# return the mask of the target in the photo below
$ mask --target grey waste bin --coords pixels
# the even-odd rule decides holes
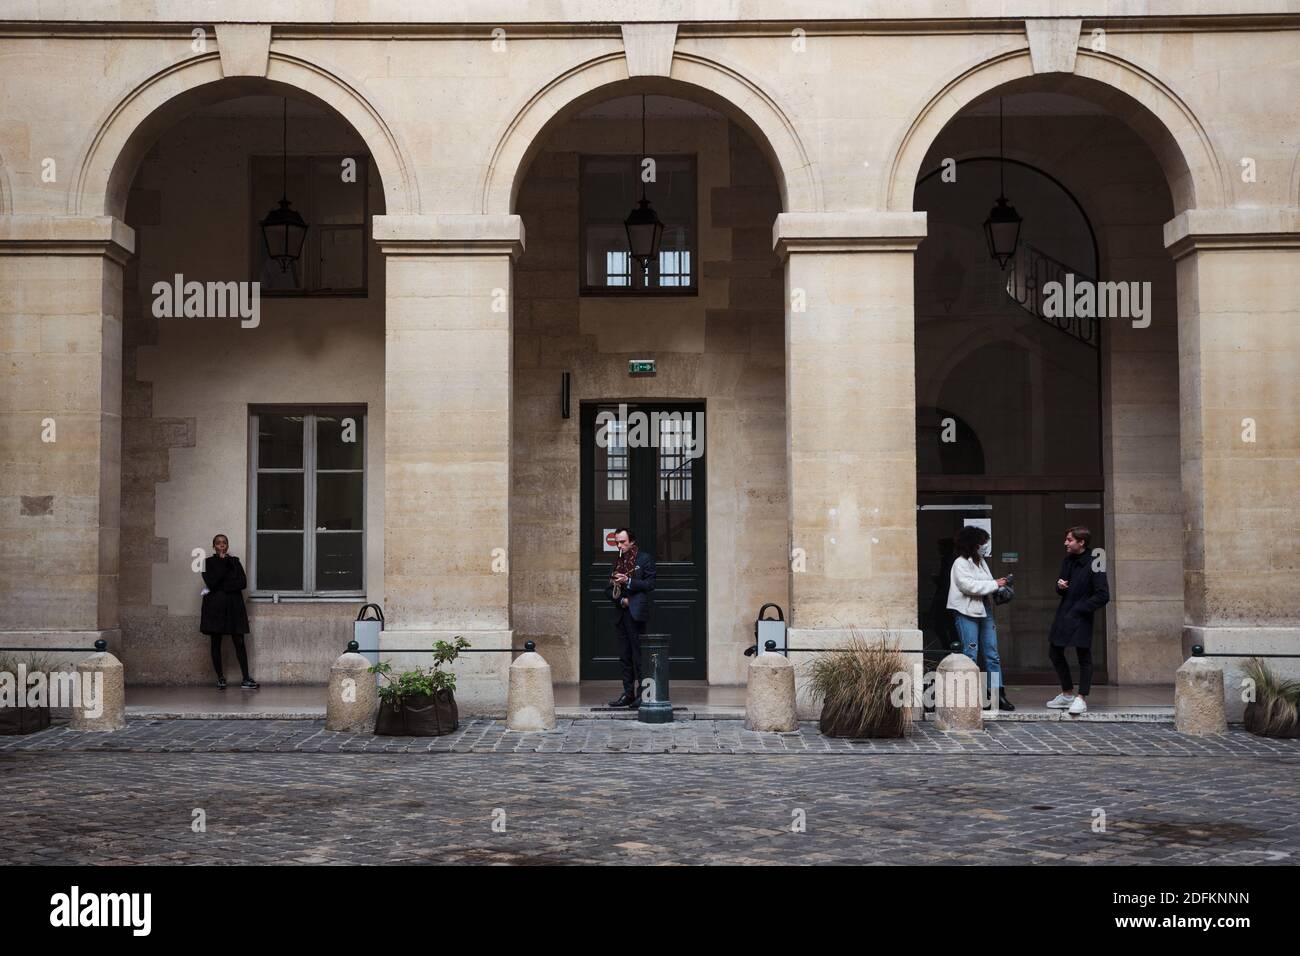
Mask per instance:
[[[774,603],[768,603],[761,606],[755,625],[755,633],[757,654],[772,653],[783,653],[786,648],[786,625],[781,607]],[[763,616],[769,608],[774,609],[777,615],[776,619],[767,618]],[[767,641],[774,641],[776,650],[770,652],[766,650]]]
[[[354,623],[354,639],[358,645],[358,651],[369,660],[372,666],[379,663],[380,634],[384,627],[384,619],[382,610],[379,605],[371,603],[362,606]],[[373,616],[366,615],[373,610]]]

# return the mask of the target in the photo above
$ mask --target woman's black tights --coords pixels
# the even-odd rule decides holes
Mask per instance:
[[[249,680],[249,673],[247,653],[243,634],[232,634],[231,636],[244,680]],[[211,655],[214,668],[219,679],[224,679],[224,668],[222,658],[222,635],[210,635],[211,647]]]

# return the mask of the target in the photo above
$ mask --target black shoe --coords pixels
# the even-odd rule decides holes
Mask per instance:
[[[219,678],[216,685],[218,689],[225,689],[227,686],[227,682],[224,677]]]
[[[636,700],[625,693],[615,700],[608,702],[608,706],[612,708],[626,708],[635,704]]]
[[[999,703],[999,708],[1004,711],[1011,712],[1015,710],[1015,706],[1007,697],[1004,689],[1000,688]]]
[[[240,687],[247,689],[257,689],[261,685],[250,677],[243,680]]]

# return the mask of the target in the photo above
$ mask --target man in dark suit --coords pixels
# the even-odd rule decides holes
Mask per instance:
[[[634,534],[627,527],[616,530],[615,540],[620,553],[610,577],[610,584],[604,591],[618,609],[617,627],[619,639],[623,692],[619,698],[608,703],[612,707],[638,707],[641,682],[641,638],[646,632],[652,604],[650,595],[655,589],[656,566],[653,557],[647,553],[639,551]]]

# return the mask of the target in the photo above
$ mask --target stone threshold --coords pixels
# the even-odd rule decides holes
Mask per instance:
[[[1084,715],[1071,716],[1064,712],[1002,712],[984,715],[985,722],[1136,723],[1174,723],[1173,708],[1151,708],[1147,710],[1090,711]],[[324,709],[249,711],[177,711],[127,707],[127,718],[133,720],[324,720]],[[638,721],[636,711],[608,708],[557,708],[557,719]],[[701,720],[744,720],[744,709],[730,708],[698,708],[674,707],[674,722]],[[461,714],[462,720],[477,719],[505,720],[505,712]],[[934,714],[924,714],[925,722],[933,722]]]

